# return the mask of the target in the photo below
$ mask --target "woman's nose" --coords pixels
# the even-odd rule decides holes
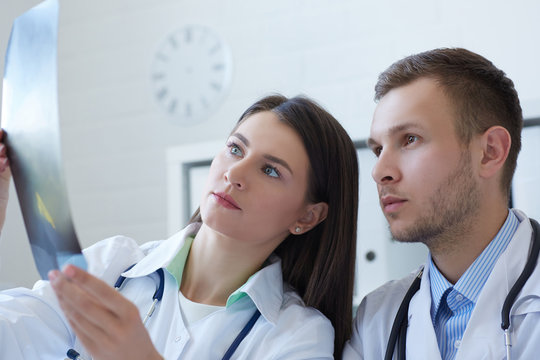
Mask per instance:
[[[241,190],[245,190],[247,181],[246,180],[247,175],[246,172],[247,171],[245,162],[241,160],[230,166],[224,175],[226,181],[233,185],[236,189]]]

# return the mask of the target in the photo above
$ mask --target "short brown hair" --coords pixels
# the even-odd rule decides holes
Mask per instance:
[[[519,99],[513,83],[503,71],[494,66],[492,62],[477,54],[462,48],[440,48],[409,56],[393,64],[379,76],[375,89],[375,100],[378,101],[392,89],[406,85],[420,78],[432,78],[440,85],[455,107],[457,121],[455,122],[456,134],[463,144],[469,144],[473,136],[482,133],[491,127],[497,125],[504,127],[511,135],[511,147],[503,171],[501,185],[504,192],[509,196],[511,183],[516,166],[518,154],[521,148],[521,132],[523,125],[523,117]]]

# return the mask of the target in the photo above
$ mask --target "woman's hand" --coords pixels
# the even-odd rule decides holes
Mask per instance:
[[[61,307],[76,335],[94,359],[163,359],[154,347],[140,317],[139,312],[135,305],[125,298],[113,288],[94,276],[72,265],[67,265],[63,271],[53,270],[49,273],[49,279],[59,301]]]
[[[11,177],[11,173],[8,160],[7,155],[6,147],[4,143],[4,131],[0,128],[0,230],[2,229],[4,224],[9,195],[9,185]]]

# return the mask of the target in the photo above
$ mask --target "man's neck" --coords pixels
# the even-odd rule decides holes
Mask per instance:
[[[492,209],[488,213],[480,211],[478,216],[471,220],[461,233],[448,234],[445,239],[440,239],[430,246],[431,255],[434,263],[447,280],[453,284],[457,282],[465,272],[490,243],[503,225],[508,215],[508,208],[505,206],[498,209]]]

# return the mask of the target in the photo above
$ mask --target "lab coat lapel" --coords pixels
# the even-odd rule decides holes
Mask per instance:
[[[499,259],[483,289],[472,313],[463,336],[460,348],[456,356],[456,360],[467,359],[503,359],[505,354],[503,333],[501,329],[501,310],[505,297],[509,290],[508,283],[506,276],[506,266]]]
[[[521,222],[506,250],[499,257],[477,301],[463,337],[461,346],[456,356],[456,360],[465,359],[503,359],[506,355],[503,333],[501,327],[501,311],[506,297],[524,267],[529,250],[531,232],[530,223],[516,213]],[[528,293],[526,286],[518,297],[516,305],[521,297]]]
[[[420,289],[412,299],[409,308],[409,323],[407,335],[407,352],[406,356],[408,359],[429,360],[441,360],[440,352],[438,346],[436,337],[430,313],[431,303],[431,296],[429,278],[429,266],[425,265],[424,272],[422,277]]]

